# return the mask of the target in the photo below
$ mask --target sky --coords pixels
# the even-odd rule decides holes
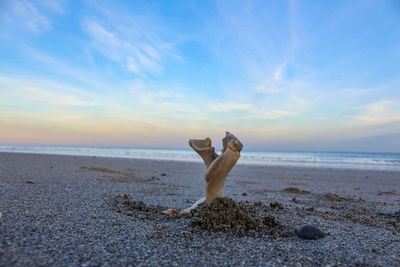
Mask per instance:
[[[188,138],[211,137],[216,147],[221,147],[220,141],[227,129],[235,134],[248,150],[308,150],[400,152],[400,0],[324,1],[237,1],[233,0],[219,1],[68,1],[44,0],[38,1],[0,0],[0,145],[40,145],[186,148]]]

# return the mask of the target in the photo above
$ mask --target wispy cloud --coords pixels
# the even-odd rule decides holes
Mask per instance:
[[[250,104],[236,103],[233,102],[229,103],[217,103],[209,105],[208,107],[210,111],[219,112],[228,112],[237,110],[246,111],[250,110],[251,109],[251,105]]]
[[[273,120],[284,117],[293,116],[299,115],[299,113],[293,110],[291,111],[287,110],[283,110],[271,108],[267,108],[259,104],[227,102],[222,103],[217,103],[208,105],[208,110],[214,113],[214,118],[218,119],[218,113],[232,113],[235,118],[237,120],[244,120],[242,121],[251,120]],[[241,112],[241,114],[233,113],[237,111]]]
[[[355,117],[355,119],[367,124],[383,124],[387,123],[400,122],[400,100],[390,99],[392,100],[387,99],[381,100],[367,105],[356,108],[359,112]]]
[[[51,23],[49,19],[45,15],[41,13],[33,2],[29,1],[19,0],[15,0],[17,1],[13,1],[12,7],[17,20],[20,20],[24,24],[31,30],[37,33],[50,30],[51,28]]]
[[[32,115],[29,107],[34,107],[34,114],[41,115],[50,116],[50,114],[77,114],[80,119],[84,118],[92,120],[115,121],[121,122],[134,120],[145,121],[150,121],[161,124],[173,124],[180,125],[183,123],[188,123],[195,118],[200,117],[200,109],[188,103],[179,93],[161,88],[157,88],[157,84],[152,86],[156,88],[149,87],[145,82],[139,80],[125,84],[118,90],[108,92],[105,95],[98,91],[92,92],[83,88],[72,86],[67,84],[49,80],[34,78],[27,80],[9,77],[0,76],[0,92],[2,96],[0,100],[0,106],[19,113],[27,109],[27,115]]]
[[[275,119],[300,115],[315,99],[311,92],[317,90],[314,77],[313,69],[308,66],[299,66],[297,58],[302,52],[303,47],[306,47],[302,22],[301,12],[295,1],[266,4],[262,2],[255,2],[249,5],[243,2],[233,5],[223,1],[217,1],[221,23],[212,24],[212,31],[225,38],[216,38],[215,53],[228,63],[242,78],[241,90],[245,90],[249,100],[257,111],[251,113],[253,119]],[[271,11],[279,5],[279,12],[275,13]],[[260,98],[269,100],[258,105]],[[279,27],[279,33],[275,27]],[[261,19],[256,20],[257,16]]]
[[[279,69],[273,74],[273,78],[268,79],[260,81],[259,82],[255,87],[254,85],[253,91],[257,93],[271,94],[282,93],[280,92],[288,93],[292,91],[299,91],[307,89],[308,88],[306,87],[311,85],[307,82],[299,79],[295,80],[287,80],[282,78],[281,69]],[[275,77],[278,76],[278,78]]]
[[[298,115],[296,112],[284,110],[270,109],[265,109],[263,110],[252,110],[248,115],[243,118],[248,119],[268,120],[274,120],[285,117]]]
[[[85,21],[85,29],[91,38],[92,42],[92,47],[97,51],[101,53],[104,57],[121,65],[128,71],[140,76],[151,74],[156,75],[161,73],[163,69],[163,61],[164,57],[171,48],[167,42],[161,40],[154,29],[149,28],[145,25],[134,21],[122,23],[123,27],[118,26],[119,22],[114,25],[109,23],[105,25],[96,19],[92,18]]]
[[[0,1],[0,23],[3,27],[0,36],[10,40],[23,42],[31,37],[39,37],[44,33],[49,32],[53,30],[53,20],[54,20],[66,14],[67,10],[67,3],[63,0],[58,1],[56,0],[42,0],[38,1],[20,0],[15,0],[13,1]],[[33,34],[26,35],[27,31]]]
[[[40,2],[43,6],[60,15],[65,14],[66,10],[66,4],[64,0],[41,0]]]
[[[46,107],[53,107],[57,109],[79,106],[86,107],[95,106],[100,97],[96,94],[92,93],[88,93],[83,90],[67,85],[47,80],[33,79],[28,80],[11,78],[2,76],[0,76],[0,83],[3,99],[0,103],[3,105],[11,105],[22,106],[29,105],[33,106],[42,105]],[[22,99],[19,102],[18,99]]]
[[[27,29],[35,34],[39,35],[39,34],[50,31],[53,27],[52,23],[51,18],[54,14],[59,15],[65,14],[66,10],[66,5],[64,1],[46,0],[38,1],[18,0],[13,1],[5,1],[2,8],[6,9],[1,11],[5,13],[0,15],[0,19],[3,20],[2,23],[5,23],[12,27],[16,27],[19,31],[22,28]]]
[[[56,144],[62,142],[66,144],[83,144],[100,145],[111,144],[162,146],[184,145],[187,133],[209,135],[221,129],[210,124],[209,118],[202,118],[201,104],[197,107],[187,103],[179,93],[163,89],[151,88],[145,83],[141,81],[133,82],[125,85],[113,94],[103,95],[99,93],[88,92],[81,88],[61,83],[36,78],[27,80],[1,76],[0,81],[0,128],[7,130],[0,131],[1,142],[12,143],[27,143]],[[68,141],[64,140],[68,136]]]
[[[27,58],[36,62],[36,64],[41,64],[43,69],[47,68],[52,71],[56,72],[58,77],[67,78],[69,81],[74,80],[83,85],[87,88],[95,88],[99,91],[103,91],[108,85],[104,84],[105,75],[95,68],[94,67],[89,69],[81,66],[77,66],[72,64],[68,61],[58,55],[56,56],[50,54],[45,51],[38,50],[31,47],[25,45],[21,45],[22,54]]]

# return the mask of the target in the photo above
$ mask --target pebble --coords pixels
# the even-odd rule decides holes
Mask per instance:
[[[299,238],[308,239],[312,240],[315,239],[323,238],[325,235],[320,229],[313,225],[303,225],[305,226],[301,227],[297,234],[297,235]]]
[[[274,209],[284,209],[284,206],[280,203],[276,201],[270,203],[270,207]]]

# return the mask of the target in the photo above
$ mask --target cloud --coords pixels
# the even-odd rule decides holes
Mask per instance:
[[[30,47],[29,46],[21,45],[21,50],[24,55],[25,56],[36,61],[35,64],[41,64],[43,68],[47,68],[53,71],[57,72],[59,77],[68,78],[68,81],[74,80],[90,88],[95,88],[100,91],[105,89],[108,85],[106,87],[104,80],[104,73],[100,73],[94,68],[86,68],[69,63],[67,60],[60,58]]]
[[[317,79],[314,69],[299,60],[309,48],[307,38],[303,38],[307,33],[303,24],[304,19],[299,6],[293,1],[274,3],[254,2],[248,9],[246,3],[238,1],[234,6],[225,1],[217,1],[219,15],[210,26],[210,31],[215,34],[215,41],[211,39],[212,47],[221,60],[229,64],[230,68],[234,69],[242,84],[240,90],[245,91],[250,103],[257,102],[261,99],[267,100],[257,106],[257,112],[252,112],[250,117],[261,119],[275,119],[292,116],[298,116],[309,107],[312,102],[316,101],[315,92],[320,90],[317,86]],[[278,13],[271,11],[279,6]],[[265,106],[269,107],[266,111]]]
[[[249,104],[238,103],[230,102],[232,103],[225,102],[227,103],[218,103],[209,105],[208,108],[210,111],[219,112],[227,112],[234,111],[238,110],[245,111],[251,110],[251,105]]]
[[[56,93],[39,87],[33,86],[24,86],[21,91],[25,94],[29,95],[33,99],[34,99],[38,102],[43,102],[47,104],[59,106],[65,106],[69,107],[78,106],[84,106],[86,107],[95,105],[94,103],[89,101],[83,100],[76,96],[72,94],[62,93]]]
[[[0,76],[0,84],[3,97],[2,105],[25,105],[27,104],[33,108],[38,107],[42,105],[55,107],[59,109],[63,107],[70,107],[81,106],[88,107],[97,105],[93,100],[99,97],[95,94],[86,92],[74,87],[46,80],[30,79],[29,80],[9,78],[9,77]]]
[[[295,116],[299,114],[297,112],[263,107],[263,105],[253,103],[253,104],[248,103],[226,102],[222,102],[224,103],[209,104],[207,109],[215,114],[222,113],[229,113],[239,111],[242,113],[233,115],[236,119],[249,120],[273,120],[284,117],[291,116]],[[212,117],[216,118],[219,116],[214,116]]]
[[[180,93],[165,89],[156,84],[148,84],[140,80],[121,85],[117,90],[111,86],[108,92],[93,91],[86,88],[77,87],[54,81],[36,78],[27,79],[13,78],[0,76],[0,92],[2,96],[0,100],[0,107],[5,111],[17,112],[22,115],[28,109],[27,116],[32,115],[50,117],[56,114],[66,114],[73,115],[83,121],[103,120],[106,121],[117,121],[123,124],[132,120],[147,121],[152,123],[177,125],[188,124],[195,118],[201,118],[201,108],[188,103]]]
[[[304,81],[299,79],[295,80],[289,80],[282,78],[282,74],[278,74],[279,78],[280,79],[272,78],[258,81],[258,83],[253,88],[253,92],[257,93],[270,94],[284,93],[287,94],[294,91],[306,90],[307,87],[310,86],[309,82]],[[276,76],[276,73],[273,75]]]
[[[386,99],[375,102],[369,104],[364,106],[358,107],[356,109],[361,111],[355,116],[355,119],[364,123],[369,124],[382,124],[396,122],[400,122],[400,100],[394,99],[390,100]]]
[[[92,42],[92,48],[101,53],[106,58],[123,66],[128,71],[140,76],[145,76],[149,74],[153,75],[157,75],[161,73],[163,69],[163,64],[164,54],[168,54],[168,50],[172,49],[165,42],[160,40],[159,36],[155,33],[155,29],[149,29],[145,25],[138,23],[125,21],[122,23],[118,21],[116,25],[120,24],[124,26],[112,26],[109,22],[108,26],[95,19],[87,19],[85,23],[85,29],[91,38]]]
[[[0,100],[0,128],[9,130],[0,133],[3,142],[14,143],[27,143],[60,144],[68,136],[68,144],[116,145],[185,146],[184,140],[190,137],[210,136],[215,139],[227,128],[240,135],[250,145],[257,148],[257,144],[269,144],[278,148],[289,144],[300,149],[313,148],[318,149],[318,145],[344,144],[349,140],[356,138],[370,137],[398,132],[400,123],[389,123],[379,126],[348,121],[336,124],[320,125],[313,120],[297,125],[281,123],[257,123],[257,120],[276,120],[284,118],[300,116],[301,103],[296,106],[292,102],[293,109],[266,108],[265,103],[229,102],[209,103],[204,99],[198,99],[194,102],[177,92],[163,88],[159,85],[137,80],[105,95],[85,91],[84,89],[47,80],[10,78],[2,76],[0,80],[0,92],[2,96]],[[396,109],[397,102],[384,100],[359,108],[360,114],[373,114],[382,116]]]
[[[54,14],[59,15],[64,15],[66,12],[66,3],[62,0],[58,1],[54,0],[28,1],[29,0],[16,0],[12,1],[2,1],[5,3],[0,2],[1,9],[0,12],[0,23],[8,26],[11,31],[5,31],[4,35],[12,36],[16,31],[18,34],[17,38],[22,38],[20,33],[21,29],[27,29],[37,35],[50,31],[53,28],[51,19]]]
[[[284,68],[286,67],[286,63],[283,63],[282,65],[277,68],[274,72],[273,76],[275,81],[280,81],[282,79],[283,75]]]
[[[270,120],[274,120],[285,117],[298,115],[298,113],[292,111],[273,109],[266,109],[262,110],[254,110],[250,111],[248,115],[244,116],[245,119],[251,119]]]
[[[45,15],[40,12],[34,3],[22,0],[13,1],[12,8],[16,16],[16,20],[22,21],[28,28],[34,32],[39,33],[50,30],[51,28],[51,23],[49,19]]]
[[[102,145],[116,145],[155,146],[167,147],[176,146],[186,146],[187,135],[208,135],[216,133],[220,129],[212,125],[208,119],[201,116],[202,112],[202,105],[194,106],[184,100],[182,95],[173,91],[162,89],[139,80],[125,85],[105,95],[98,93],[88,92],[81,88],[39,78],[25,79],[0,76],[0,129],[0,138],[3,143],[35,144]]]
[[[65,14],[66,10],[65,3],[63,0],[41,0],[40,2],[43,6],[60,15]]]

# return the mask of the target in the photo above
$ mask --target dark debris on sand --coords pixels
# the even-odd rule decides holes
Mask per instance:
[[[296,187],[287,187],[289,188],[284,188],[284,189],[280,191],[286,193],[299,194],[310,194],[310,192],[305,190],[302,190]]]
[[[159,221],[166,220],[173,218],[178,219],[183,217],[189,219],[190,225],[196,229],[214,232],[220,231],[233,234],[240,237],[245,236],[259,237],[268,235],[273,238],[282,237],[289,237],[295,235],[295,231],[292,229],[279,223],[276,217],[268,214],[271,210],[283,209],[283,205],[277,202],[271,203],[272,205],[264,205],[259,201],[252,204],[248,202],[237,202],[227,197],[218,198],[210,203],[205,202],[199,205],[196,209],[192,210],[189,217],[183,216],[166,217],[161,211],[166,208],[158,207],[150,207],[141,201],[133,200],[132,196],[125,194],[112,197],[112,208],[117,212],[134,218],[155,220]],[[257,211],[261,211],[264,216],[260,215]]]
[[[130,216],[135,220],[142,220],[165,221],[169,219],[161,212],[166,209],[166,207],[156,206],[150,206],[146,205],[143,201],[138,200],[134,200],[131,195],[125,194],[121,194],[111,198],[111,209],[118,213],[128,216]]]
[[[134,211],[144,211],[144,212],[148,211],[148,209],[144,202],[140,201],[134,201],[131,196],[126,194],[122,194],[117,196],[113,198],[113,203],[112,201],[113,208],[117,211],[115,212],[126,214],[124,215],[132,216]]]
[[[267,215],[262,217],[258,214],[253,206],[243,202],[237,202],[227,197],[223,197],[215,200],[210,203],[205,202],[201,204],[195,209],[190,212],[190,223],[193,227],[204,230],[215,231],[232,232],[238,236],[248,235],[253,236],[258,236],[267,234],[274,235],[278,233],[280,229],[279,224],[276,217]]]

